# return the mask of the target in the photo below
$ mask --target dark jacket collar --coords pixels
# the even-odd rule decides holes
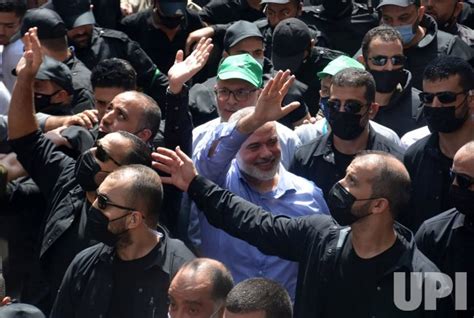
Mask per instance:
[[[437,36],[438,31],[438,27],[436,21],[430,16],[426,14],[425,14],[422,19],[420,23],[420,26],[426,29],[426,33],[424,37],[422,38],[420,42],[417,43],[416,47],[421,48],[423,48],[427,46],[433,42]]]

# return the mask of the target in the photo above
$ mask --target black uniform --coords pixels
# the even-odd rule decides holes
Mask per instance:
[[[198,13],[204,23],[210,24],[224,24],[240,20],[244,20],[252,22],[265,17],[265,15],[262,10],[257,10],[249,6],[247,0],[212,0]]]
[[[167,73],[169,69],[174,64],[176,53],[179,49],[184,50],[187,37],[192,32],[205,26],[204,25],[198,15],[198,14],[188,9],[185,12],[185,22],[181,25],[179,30],[171,41],[166,34],[154,25],[152,21],[152,9],[148,9],[128,16],[123,19],[121,29],[132,39],[138,42],[143,49],[162,72]]]
[[[401,88],[395,91],[390,100],[388,105],[380,105],[379,109],[376,115],[372,120],[395,131],[400,138],[407,132],[426,125],[426,121],[422,115],[422,106],[418,95],[420,91],[412,87],[412,78],[411,74],[408,70],[404,70],[406,75]]]
[[[166,231],[161,230],[162,237],[156,247],[148,254],[142,258],[130,261],[123,261],[119,259],[114,248],[99,244],[82,251],[72,262],[65,275],[51,314],[50,318],[79,317],[149,317],[166,318],[168,311],[168,288],[173,277],[184,263],[193,259],[194,255],[186,247],[182,242],[167,237]]]
[[[472,48],[474,48],[474,30],[464,25],[457,23],[455,23],[450,26],[446,28],[442,28],[442,30],[453,35],[457,36],[468,45]]]
[[[294,218],[275,216],[259,207],[234,195],[230,191],[224,190],[202,177],[198,175],[191,183],[188,189],[188,195],[205,215],[211,225],[251,244],[267,255],[274,255],[287,260],[298,262],[299,266],[294,313],[295,318],[306,318],[347,317],[347,315],[336,316],[327,305],[328,291],[339,277],[335,269],[345,265],[341,260],[342,251],[348,245],[352,245],[349,235],[351,227],[339,227],[331,217],[322,215]],[[439,303],[436,311],[423,311],[423,303],[416,311],[404,312],[394,305],[394,272],[439,272],[436,266],[431,262],[417,249],[411,231],[396,223],[394,229],[398,236],[400,244],[397,248],[398,257],[387,261],[388,269],[380,275],[370,289],[373,301],[368,300],[356,305],[370,313],[369,317],[450,317],[452,303],[448,296]],[[350,300],[340,297],[337,305],[344,308]],[[347,284],[344,288],[357,290],[360,286]],[[346,306],[349,311],[352,306]]]
[[[295,153],[295,157],[290,167],[289,171],[314,182],[323,192],[325,198],[334,184],[344,177],[346,169],[355,155],[345,155],[338,152],[333,145],[333,134],[329,133],[321,136],[297,149]],[[377,150],[387,152],[401,159],[403,155],[403,150],[391,141],[376,132],[371,128],[369,128],[369,138],[366,150]]]
[[[454,283],[455,279],[455,273],[467,273],[467,311],[457,311],[457,318],[469,318],[474,317],[474,283],[474,225],[473,221],[466,218],[466,216],[455,209],[450,209],[424,222],[419,229],[415,237],[418,248],[444,273],[449,275]]]
[[[439,145],[439,134],[433,133],[416,142],[407,149],[404,158],[404,163],[409,173],[412,182],[411,209],[409,214],[401,217],[400,221],[414,231],[426,220],[436,215],[453,207],[448,195],[450,186],[452,182],[449,171],[452,166],[453,160],[445,156],[441,151]]]
[[[78,113],[85,110],[95,108],[94,96],[90,79],[91,72],[75,55],[73,51],[71,55],[66,61],[62,62],[68,66],[71,71],[72,75],[72,82],[74,90],[74,97],[72,102],[73,108],[73,113]]]
[[[136,71],[138,76],[137,80],[137,84],[144,89],[144,91],[160,103],[164,102],[168,81],[166,75],[161,72],[139,45],[137,42],[133,41],[124,33],[119,31],[94,27],[90,46],[86,48],[75,48],[76,55],[89,69],[93,69],[100,61],[115,57],[124,59],[130,62],[130,63]]]

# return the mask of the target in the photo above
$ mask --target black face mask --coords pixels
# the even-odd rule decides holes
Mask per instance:
[[[161,13],[157,12],[157,13],[159,17],[160,23],[169,29],[174,29],[178,27],[182,22],[184,18],[184,16],[175,16],[171,17],[167,16],[163,16]]]
[[[47,110],[53,107],[56,107],[60,104],[57,103],[53,104],[51,102],[52,97],[59,92],[59,90],[50,95],[34,93],[34,103],[36,112],[42,112],[47,113]]]
[[[382,71],[370,70],[370,72],[374,78],[376,85],[376,91],[380,93],[391,93],[396,89],[397,85],[403,82],[405,74],[402,68],[397,70],[387,71]]]
[[[93,206],[91,206],[88,211],[87,216],[87,220],[86,231],[90,234],[92,238],[109,246],[115,246],[118,241],[122,235],[129,230],[125,230],[121,233],[115,234],[109,231],[108,228],[109,223],[110,223],[128,216],[131,212],[124,215],[120,217],[110,220],[98,209]]]
[[[101,169],[100,165],[98,164],[90,150],[88,150],[80,155],[76,161],[75,170],[75,176],[77,181],[83,189],[85,191],[95,191],[98,187],[94,179],[95,176]]]
[[[424,115],[426,119],[429,128],[431,132],[451,133],[461,128],[461,127],[468,118],[468,112],[466,109],[466,114],[461,118],[456,118],[455,112],[456,110],[456,106],[436,107],[430,107],[425,105],[423,109]]]
[[[465,215],[469,219],[474,221],[474,191],[470,191],[469,189],[462,188],[456,185],[452,184],[450,187],[449,196],[456,209],[461,213]]]
[[[327,202],[331,215],[338,224],[342,226],[347,226],[352,224],[361,219],[366,217],[373,213],[369,212],[366,214],[361,216],[357,216],[352,213],[352,207],[355,201],[359,201],[375,199],[376,198],[361,199],[357,199],[349,192],[338,182],[331,189],[329,193]]]
[[[352,140],[360,136],[366,126],[361,126],[360,122],[363,115],[358,114],[354,114],[346,112],[330,111],[328,119],[327,119],[331,127],[333,133],[338,137],[344,140]]]

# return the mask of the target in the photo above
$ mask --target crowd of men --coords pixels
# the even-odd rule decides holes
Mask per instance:
[[[0,0],[0,318],[19,317],[83,318],[168,317],[236,318],[345,317],[474,317],[474,30],[474,2],[470,0],[87,0]]]

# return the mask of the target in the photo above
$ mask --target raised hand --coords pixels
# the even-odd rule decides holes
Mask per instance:
[[[271,121],[275,121],[285,116],[295,109],[300,106],[300,102],[294,102],[282,107],[281,104],[288,91],[295,79],[288,69],[286,72],[278,71],[275,77],[268,81],[261,93],[258,99],[254,112],[243,118],[238,125],[239,130],[244,133],[250,133],[252,132],[267,122]]]
[[[37,27],[28,29],[30,30],[25,34],[23,39],[24,43],[24,52],[22,57],[18,63],[16,69],[18,80],[24,79],[25,80],[33,80],[35,77],[42,62],[42,57],[41,46],[39,40],[37,36]]]
[[[198,174],[192,161],[178,146],[175,151],[162,147],[158,147],[154,153],[151,154],[154,161],[152,167],[170,175],[170,177],[161,177],[162,182],[166,184],[171,184],[185,192],[188,190],[189,185],[194,178]]]
[[[202,69],[207,62],[210,53],[213,47],[212,39],[208,38],[201,38],[195,49],[187,58],[183,60],[184,54],[181,49],[177,52],[174,64],[168,72],[169,84],[169,88],[172,93],[176,94],[180,92],[183,85]]]

